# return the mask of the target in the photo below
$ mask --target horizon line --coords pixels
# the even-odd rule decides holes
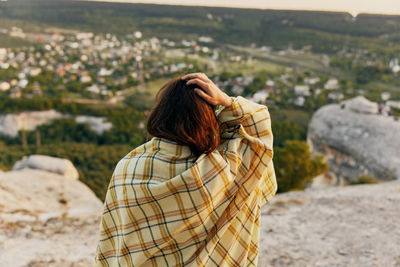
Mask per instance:
[[[224,8],[247,9],[263,10],[300,11],[332,12],[343,13],[347,13],[355,18],[359,15],[375,15],[396,16],[400,16],[400,11],[399,13],[383,12],[378,12],[364,11],[354,12],[349,10],[339,9],[335,9],[309,8],[305,9],[299,8],[282,8],[266,7],[248,6],[240,5],[230,6],[222,4],[208,5],[210,4],[200,4],[198,3],[194,4],[188,3],[184,4],[178,3],[166,3],[157,1],[147,2],[131,0],[72,0],[75,1],[98,2],[118,3],[131,4],[136,4],[159,5],[177,6],[198,7],[215,7]]]

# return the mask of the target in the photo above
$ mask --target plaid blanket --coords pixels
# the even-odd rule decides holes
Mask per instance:
[[[256,266],[258,259],[260,216],[260,207],[276,194],[277,186],[273,162],[273,138],[268,108],[240,97],[233,97],[233,104],[216,112],[222,130],[220,146],[212,153],[199,155],[198,159],[192,154],[188,146],[179,145],[172,141],[156,137],[136,148],[119,161],[112,175],[104,203],[104,209],[100,224],[98,244],[95,259],[95,266]]]

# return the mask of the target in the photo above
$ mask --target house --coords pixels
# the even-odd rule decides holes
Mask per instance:
[[[135,31],[134,34],[133,34],[136,39],[139,39],[143,37],[143,36],[142,32],[138,31]]]
[[[16,79],[11,79],[10,84],[12,86],[17,86],[18,84],[18,80]]]
[[[208,43],[210,43],[214,41],[212,37],[206,36],[200,36],[198,39],[199,42]]]
[[[27,79],[22,79],[18,82],[18,86],[22,88],[25,88],[28,84],[29,83]]]
[[[0,60],[4,60],[7,56],[7,49],[3,47],[0,47]]]
[[[294,89],[294,91],[296,95],[309,96],[310,94],[310,87],[307,85],[296,85]]]
[[[86,75],[82,75],[80,78],[80,82],[83,83],[87,83],[92,81],[92,78],[88,75],[84,74]]]
[[[391,96],[389,92],[385,92],[381,93],[381,98],[384,102],[385,101],[389,100]]]
[[[328,94],[328,99],[339,101],[344,99],[344,94],[342,93],[336,92],[332,92]]]
[[[295,105],[299,106],[303,106],[305,102],[305,98],[303,96],[300,96],[296,97],[296,98],[294,102]]]
[[[250,98],[248,99],[250,100],[257,103],[265,103],[266,100],[269,95],[269,93],[264,89],[262,90],[261,90],[257,92]]]
[[[42,69],[38,67],[33,67],[35,68],[31,68],[29,71],[29,75],[32,76],[36,76],[40,74],[42,70]]]
[[[275,82],[274,81],[269,79],[269,80],[266,81],[266,85],[270,87],[274,87],[275,86]]]
[[[97,94],[99,94],[101,90],[97,84],[94,84],[86,88],[87,91]]]
[[[4,81],[0,83],[0,90],[3,91],[7,91],[9,90],[11,86],[10,85],[7,81]]]
[[[315,88],[314,95],[315,96],[317,96],[322,93],[322,89],[321,88],[317,88],[316,90]]]
[[[339,89],[339,83],[337,79],[333,78],[329,79],[325,84],[325,89],[330,90],[334,90]]]
[[[307,77],[304,79],[304,83],[308,85],[314,85],[320,81],[320,78],[318,77],[313,77],[311,78]]]
[[[19,98],[23,95],[22,94],[21,88],[17,87],[13,87],[10,91],[9,96],[11,98]]]
[[[4,63],[0,63],[0,68],[4,69],[8,69],[10,66],[10,64],[6,62]]]
[[[113,72],[113,70],[111,69],[107,69],[103,67],[99,70],[99,71],[97,75],[102,76],[110,76]]]
[[[236,95],[241,95],[243,92],[244,91],[244,87],[239,85],[233,85],[232,89],[230,90]]]
[[[389,66],[395,74],[399,72],[400,70],[399,59],[397,58],[393,59],[392,59],[389,64]]]

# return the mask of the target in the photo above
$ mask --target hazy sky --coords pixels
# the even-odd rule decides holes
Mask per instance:
[[[101,1],[120,2],[143,3],[174,4],[185,5],[225,6],[230,7],[270,8],[275,9],[300,9],[323,10],[344,11],[348,11],[354,15],[358,13],[372,13],[395,14],[400,14],[400,0],[334,0],[336,1],[328,0],[202,0],[200,1],[190,0],[117,0],[103,0]]]

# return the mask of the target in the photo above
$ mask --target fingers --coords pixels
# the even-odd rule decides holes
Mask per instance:
[[[183,80],[184,80],[196,78],[201,78],[201,73],[192,73],[185,75],[180,78]]]
[[[208,93],[210,93],[210,88],[208,83],[198,78],[194,78],[196,79],[192,79],[188,81],[187,81],[186,85],[195,84],[199,86]]]
[[[180,78],[183,80],[185,80],[197,78],[206,81],[204,82],[210,81],[208,77],[203,73],[190,73],[192,74],[188,74]]]
[[[213,105],[214,105],[214,102],[212,97],[211,97],[202,90],[198,88],[195,88],[194,91],[201,97],[209,103]]]

